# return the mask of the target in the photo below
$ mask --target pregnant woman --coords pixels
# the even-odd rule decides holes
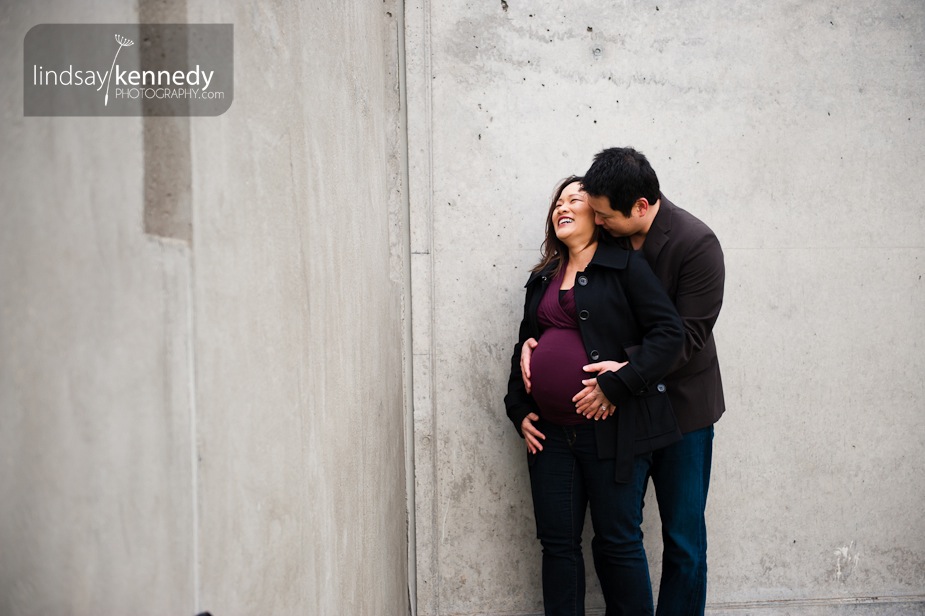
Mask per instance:
[[[508,415],[526,443],[537,533],[543,549],[542,570],[543,597],[546,615],[584,615],[585,573],[580,540],[588,505],[595,535],[592,544],[593,560],[607,606],[606,615],[653,613],[652,593],[641,530],[643,499],[652,450],[681,438],[660,379],[670,369],[682,347],[682,326],[676,310],[641,254],[620,247],[599,230],[579,177],[571,176],[558,185],[550,206],[541,258],[527,282],[524,314],[514,352],[505,404]],[[532,354],[530,380],[525,384],[520,367],[521,347],[530,337],[539,340]]]

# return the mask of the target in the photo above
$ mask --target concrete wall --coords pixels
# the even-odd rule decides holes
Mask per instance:
[[[401,614],[409,612],[405,389],[407,330],[402,324],[408,281],[402,114],[399,87],[400,2],[315,2],[310,5],[202,2],[142,3],[141,15],[130,3],[105,2],[73,8],[66,2],[4,4],[0,11],[2,106],[0,144],[0,614],[251,614]],[[33,24],[97,21],[136,22],[159,13],[180,21],[235,23],[235,98],[230,110],[218,118],[23,118],[21,93],[23,36]],[[174,181],[188,205],[164,203],[165,191],[149,190],[153,173],[156,186]],[[172,228],[166,238],[144,232]],[[166,215],[175,224],[148,225]]]
[[[396,11],[393,3],[331,2],[277,6],[244,3],[231,9],[218,2],[191,13],[190,21],[236,23],[236,94],[233,108],[213,122],[192,122],[193,161],[197,419],[201,458],[200,493],[202,605],[216,613],[399,614],[408,612],[404,431],[402,293],[404,285],[401,168]]]
[[[407,28],[412,240],[418,613],[423,614],[520,614],[540,612],[540,548],[535,536],[523,445],[504,415],[502,397],[528,270],[537,259],[549,193],[559,178],[586,170],[595,151],[610,145],[633,145],[649,155],[669,198],[709,222],[724,244],[727,264],[726,304],[716,330],[729,409],[717,427],[713,480],[708,513],[711,546],[709,606],[718,613],[918,613],[925,608],[925,385],[924,190],[925,9],[920,2],[844,3],[827,1],[774,3],[486,2],[408,2]],[[660,566],[657,514],[651,498],[646,508],[647,544],[654,574]],[[602,605],[590,567],[591,606]]]
[[[5,5],[2,10],[2,120],[0,131],[0,373],[0,614],[109,614],[148,610],[152,613],[192,613],[194,599],[193,568],[194,540],[192,478],[189,288],[191,280],[188,246],[142,234],[143,128],[142,118],[23,118],[21,96],[23,35],[35,23],[82,21],[81,11],[67,9],[67,3]],[[134,10],[111,6],[108,13],[114,21],[136,21]]]
[[[539,562],[522,445],[504,416],[501,398],[527,271],[537,258],[548,194],[557,178],[586,169],[594,152],[608,145],[634,145],[649,155],[669,196],[713,225],[728,256],[727,301],[717,329],[730,411],[718,426],[710,514],[711,613],[918,613],[925,603],[925,427],[922,167],[925,9],[918,2],[892,0],[870,8],[827,1],[753,6],[714,3],[484,2],[140,3],[101,2],[80,6],[50,1],[0,6],[3,84],[22,80],[22,37],[34,23],[165,20],[235,23],[236,90],[231,110],[216,118],[22,118],[19,87],[1,90],[0,161],[0,614],[236,613],[379,614],[526,614],[540,611]],[[660,566],[656,504],[649,499],[646,528],[653,572]],[[592,578],[590,606],[602,605]],[[407,107],[399,94],[407,67]],[[173,176],[178,192],[158,190]]]

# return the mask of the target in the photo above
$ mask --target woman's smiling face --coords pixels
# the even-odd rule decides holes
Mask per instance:
[[[593,210],[589,207],[587,194],[581,190],[581,184],[577,181],[568,185],[562,190],[552,214],[552,223],[557,237],[566,244],[574,242],[588,243],[596,230]]]

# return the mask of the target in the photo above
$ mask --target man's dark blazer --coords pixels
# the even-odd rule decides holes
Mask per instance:
[[[659,209],[647,234],[642,249],[644,255],[675,305],[683,323],[685,338],[682,355],[665,379],[670,399],[682,433],[686,433],[715,424],[726,409],[716,348],[712,331],[722,305],[725,273],[723,253],[719,241],[708,226],[661,195]]]

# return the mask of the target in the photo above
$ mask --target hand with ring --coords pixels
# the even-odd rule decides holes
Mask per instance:
[[[596,420],[605,419],[610,416],[615,412],[615,407],[606,397],[597,383],[597,379],[590,379],[583,381],[585,388],[571,400],[576,403],[576,412],[583,415],[587,418]]]

